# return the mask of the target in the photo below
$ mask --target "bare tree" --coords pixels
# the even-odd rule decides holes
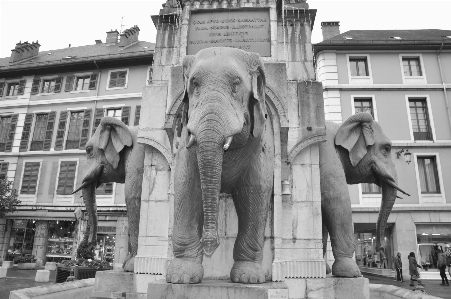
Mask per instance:
[[[0,218],[1,218],[5,217],[6,213],[10,212],[14,212],[16,210],[16,206],[20,204],[22,202],[21,201],[17,199],[18,195],[17,190],[12,188],[13,182],[9,181],[5,179],[0,179]]]

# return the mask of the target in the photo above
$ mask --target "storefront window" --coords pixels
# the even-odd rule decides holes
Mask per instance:
[[[374,232],[357,233],[355,234],[356,246],[355,255],[356,263],[360,266],[381,268],[382,269],[391,269],[392,267],[393,256],[392,241],[390,233],[389,235],[389,230],[387,230],[384,239],[385,249],[383,254],[376,250],[376,234],[374,229]]]
[[[48,261],[58,262],[65,259],[69,259],[73,256],[72,252],[74,240],[75,225],[75,221],[49,221],[48,226],[49,227],[48,234],[47,252],[46,256]]]
[[[17,256],[24,254],[32,254],[34,240],[35,230],[35,220],[14,220],[12,228],[10,242],[8,248],[8,255],[7,260],[13,260]]]
[[[433,272],[434,271],[438,271],[437,266],[438,254],[443,251],[444,252],[451,249],[451,232],[449,228],[451,224],[416,224],[417,232],[417,242],[418,246],[417,255],[419,261],[423,267],[423,270],[429,271],[431,268]]]
[[[97,245],[95,251],[95,255],[94,259],[97,260],[103,260],[107,261],[110,265],[111,266],[113,266],[114,257],[115,243],[115,235],[98,234],[97,237]]]

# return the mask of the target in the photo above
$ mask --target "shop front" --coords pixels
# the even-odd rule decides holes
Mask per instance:
[[[440,272],[437,268],[438,254],[441,252],[446,252],[447,250],[451,250],[451,223],[437,223],[435,224],[430,223],[426,224],[416,224],[417,244],[417,251],[416,253],[418,262],[422,267],[419,272]],[[428,273],[422,273],[425,275]]]

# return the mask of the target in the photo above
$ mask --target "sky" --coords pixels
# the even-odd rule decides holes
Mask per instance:
[[[59,49],[68,47],[70,43],[72,47],[94,44],[97,38],[105,42],[106,32],[112,29],[123,30],[138,24],[140,31],[139,40],[155,42],[156,36],[156,30],[149,16],[157,15],[164,1],[160,0],[117,1],[105,0],[63,0],[53,1],[31,0],[0,0],[0,57],[9,57],[16,43],[26,41],[30,42],[38,40],[41,45],[40,51]],[[387,1],[365,0],[344,1],[336,0],[308,0],[311,9],[318,9],[311,42],[316,43],[322,41],[321,22],[326,21],[340,21],[340,29],[341,33],[351,30],[415,29],[442,29],[451,30],[451,0],[427,0],[420,1],[398,0]]]

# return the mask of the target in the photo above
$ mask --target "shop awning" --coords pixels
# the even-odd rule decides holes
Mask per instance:
[[[64,212],[53,212],[45,210],[38,210],[34,211],[17,211],[13,213],[7,213],[6,216],[7,219],[23,219],[44,220],[69,220],[76,221],[75,217],[74,212],[70,211]]]

